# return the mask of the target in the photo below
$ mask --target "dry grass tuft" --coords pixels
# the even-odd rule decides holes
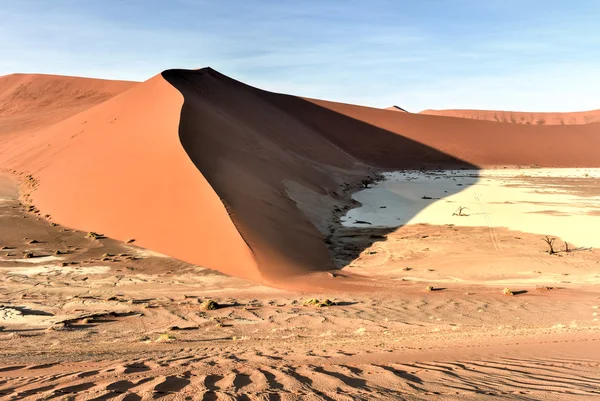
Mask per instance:
[[[166,333],[161,333],[156,341],[159,342],[171,342],[176,340],[176,337],[170,334]]]
[[[201,302],[200,307],[201,309],[206,310],[215,310],[220,308],[220,306],[216,301],[209,299],[208,299]]]
[[[86,238],[97,239],[105,238],[104,237],[104,236],[95,232],[88,232],[88,235],[87,233]]]
[[[323,307],[327,307],[336,305],[336,303],[328,299],[320,300],[314,298],[306,300],[303,304],[306,306]]]

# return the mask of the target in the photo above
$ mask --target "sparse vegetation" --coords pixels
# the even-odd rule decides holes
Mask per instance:
[[[336,303],[328,299],[320,300],[313,298],[309,299],[304,302],[304,306],[325,307],[333,306],[337,304]]]
[[[425,290],[426,292],[430,292],[434,290],[434,287],[430,285],[426,287]]]
[[[367,178],[362,180],[361,179],[361,184],[362,184],[364,188],[369,188],[369,185],[373,183],[375,181],[370,177]]]
[[[95,232],[88,232],[88,235],[87,233],[86,238],[97,239],[105,238],[104,237],[104,236]]]
[[[34,254],[31,252],[24,252],[23,254],[23,258],[33,258]]]
[[[545,236],[542,240],[547,243],[547,244],[549,248],[548,253],[552,255],[553,254],[555,253],[554,247],[554,243],[556,239],[557,238],[550,238],[549,236]]]
[[[215,310],[220,308],[221,307],[216,301],[209,299],[208,299],[201,302],[200,307],[201,309],[206,310]]]
[[[512,296],[514,295],[513,291],[509,288],[504,288],[503,293],[504,295],[508,296]]]
[[[467,216],[469,215],[465,213],[465,210],[468,210],[468,208],[463,206],[461,206],[451,215],[456,216]]]

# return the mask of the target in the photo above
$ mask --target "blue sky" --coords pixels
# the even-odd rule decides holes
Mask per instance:
[[[329,0],[169,0],[0,0],[0,75],[16,72],[34,72],[119,79],[144,80],[168,68],[196,68],[210,66],[234,78],[268,90],[379,107],[395,104],[414,112],[427,108],[471,108],[537,111],[570,111],[600,108],[600,1],[514,0]]]

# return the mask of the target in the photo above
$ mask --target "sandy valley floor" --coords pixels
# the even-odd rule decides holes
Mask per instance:
[[[600,255],[595,248],[582,248],[549,256],[539,235],[488,227],[416,224],[397,229],[338,227],[330,245],[340,265],[349,264],[344,270],[298,278],[313,292],[291,292],[263,286],[208,270],[107,238],[86,238],[87,233],[66,229],[18,202],[13,186],[3,181],[0,196],[0,398],[10,400],[64,399],[83,400],[269,400],[480,399],[493,395],[495,399],[537,400],[590,399],[600,396]],[[331,299],[336,305],[320,307],[303,305],[309,298]],[[210,298],[222,306],[216,310],[204,310],[201,303]],[[502,295],[506,286],[515,293],[511,296]]]

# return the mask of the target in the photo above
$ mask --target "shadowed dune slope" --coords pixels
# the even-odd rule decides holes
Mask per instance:
[[[566,126],[537,126],[472,120],[460,118],[408,113],[391,113],[387,110],[378,109],[320,100],[311,100],[316,104],[414,140],[482,168],[507,165],[554,167],[600,167],[600,155],[597,150],[600,149],[600,123]]]
[[[12,74],[0,77],[0,134],[28,131],[48,126],[105,101],[133,87],[137,82],[85,78],[38,74]]]
[[[39,183],[32,193],[33,204],[62,224],[89,231],[97,231],[121,240],[136,238],[137,244],[202,266],[281,286],[294,286],[280,277],[334,267],[324,240],[330,228],[333,204],[341,199],[342,182],[355,182],[379,169],[472,167],[506,164],[529,164],[571,166],[599,166],[600,158],[594,150],[598,148],[597,125],[565,127],[519,126],[453,118],[401,113],[277,94],[255,89],[207,68],[195,71],[170,69],[114,98],[52,126],[12,140],[9,153],[0,154],[0,165],[33,174]]]
[[[541,125],[576,125],[600,122],[600,110],[594,110],[578,112],[556,112],[552,113],[538,112],[520,112],[508,111],[486,110],[453,109],[441,110],[435,110],[429,109],[419,112],[422,114],[455,117],[518,124]]]
[[[262,273],[274,281],[280,276],[334,267],[323,238],[327,231],[326,225],[319,226],[319,220],[330,219],[333,203],[340,197],[342,182],[360,179],[369,173],[371,166],[386,168],[433,166],[469,166],[469,164],[412,140],[333,111],[298,97],[265,92],[243,84],[210,69],[197,71],[171,70],[163,72],[164,78],[181,91],[185,99],[179,132],[182,144],[189,156],[226,204],[237,227],[255,254]]]

